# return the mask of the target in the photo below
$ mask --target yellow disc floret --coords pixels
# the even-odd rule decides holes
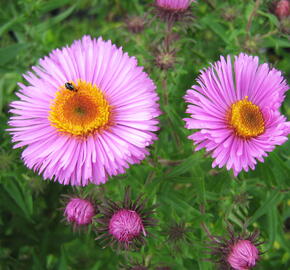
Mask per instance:
[[[59,91],[56,92],[56,96],[52,102],[50,109],[49,118],[51,125],[55,127],[58,131],[76,136],[87,136],[107,127],[110,120],[110,106],[101,90],[96,86],[82,80],[78,80],[76,84],[74,82],[70,82],[60,87]],[[67,85],[71,86],[68,89]]]
[[[228,113],[228,118],[229,124],[235,131],[236,135],[246,139],[252,138],[264,133],[265,129],[265,125],[262,112],[258,106],[249,101],[247,95],[244,99],[238,101],[231,105],[231,107]]]

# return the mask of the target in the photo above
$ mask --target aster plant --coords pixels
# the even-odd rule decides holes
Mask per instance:
[[[146,201],[141,194],[134,202],[131,198],[131,192],[129,188],[126,188],[124,198],[122,202],[114,202],[110,199],[106,199],[103,205],[99,206],[101,217],[97,218],[97,228],[96,230],[99,235],[96,240],[102,240],[105,246],[110,245],[119,249],[130,250],[138,249],[140,247],[145,244],[145,239],[148,235],[147,228],[154,226],[157,221],[151,216],[154,212],[155,206],[147,207],[145,205]]]
[[[282,115],[289,116],[290,109],[289,96],[283,100],[287,85],[284,79],[290,76],[289,21],[285,7],[289,1],[266,0],[228,1],[205,0],[195,1],[173,0],[53,1],[39,0],[35,1],[6,1],[1,10],[0,45],[0,105],[1,109],[0,174],[0,269],[31,269],[174,270],[213,270],[219,268],[207,260],[212,259],[222,267],[233,270],[238,269],[288,270],[290,249],[288,242],[290,228],[289,141],[285,142],[289,125]],[[266,243],[259,247],[258,236],[225,232],[223,216],[239,229],[245,220],[251,227],[259,228]],[[246,112],[263,121],[254,121],[262,134],[249,138],[242,127],[241,115]],[[208,237],[200,231],[200,222],[210,222],[210,227],[217,236]],[[124,188],[129,185],[132,191],[131,207],[124,207]],[[260,56],[239,55],[229,57],[225,55],[246,50]],[[157,213],[146,215],[153,202],[158,204]],[[60,207],[59,199],[62,193],[71,194]],[[159,227],[151,228],[152,219],[158,218]],[[269,2],[274,2],[277,11],[269,10]],[[186,104],[182,98],[193,83],[188,95]],[[192,120],[186,121],[189,129],[184,128],[184,117]],[[209,209],[206,213],[198,211],[199,207]],[[163,112],[159,118],[159,102]],[[144,195],[136,202],[141,190]],[[206,254],[210,245],[212,255]],[[185,114],[186,105],[191,112]],[[225,57],[219,59],[220,51]],[[213,241],[207,245],[207,238]],[[200,69],[200,77],[195,81]],[[212,161],[216,167],[211,169]]]
[[[286,140],[289,133],[289,123],[279,110],[289,87],[281,72],[274,68],[270,68],[268,64],[259,64],[259,58],[242,53],[231,60],[230,55],[226,59],[222,57],[208,68],[201,71],[201,74],[197,80],[198,85],[193,85],[192,89],[188,90],[185,99],[188,104],[186,112],[190,114],[190,118],[185,118],[186,128],[199,130],[188,137],[194,142],[196,151],[204,148],[211,154],[214,159],[212,166],[221,168],[225,165],[228,170],[232,169],[236,177],[243,170],[247,171],[255,168],[257,161],[263,162],[268,152],[273,151],[276,145],[282,145]]]
[[[12,102],[10,111],[14,114],[9,122],[12,141],[17,143],[14,147],[26,147],[22,154],[23,159],[26,166],[42,174],[45,179],[53,179],[61,184],[85,186],[89,183],[100,184],[105,183],[109,176],[124,173],[129,164],[140,163],[149,153],[147,148],[157,137],[153,132],[158,130],[156,117],[160,114],[157,103],[158,97],[155,91],[155,86],[142,67],[138,67],[136,59],[123,52],[122,48],[118,48],[109,41],[105,41],[101,38],[95,39],[85,35],[81,40],[77,40],[69,47],[54,50],[51,54],[40,60],[40,65],[32,67],[34,73],[30,72],[22,76],[28,81],[29,85],[19,84],[20,90],[16,93],[20,100]]]

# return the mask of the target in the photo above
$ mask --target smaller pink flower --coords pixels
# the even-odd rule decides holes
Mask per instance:
[[[238,270],[246,270],[250,269],[255,266],[256,262],[259,258],[259,251],[256,247],[251,241],[247,240],[239,240],[232,248],[227,259],[227,261],[231,266],[233,269]]]
[[[123,209],[121,209],[113,215],[109,223],[109,233],[115,237],[118,241],[128,243],[134,238],[138,236],[143,233],[144,237],[146,234],[142,221],[141,217],[135,211],[131,210]]]
[[[284,18],[290,15],[290,1],[288,0],[280,0],[282,1],[278,1],[275,6],[275,10],[274,11],[276,16],[280,19]]]
[[[192,0],[156,0],[156,5],[161,8],[177,11],[183,11],[187,9],[190,5],[192,2],[196,2]]]
[[[92,219],[95,214],[95,209],[93,205],[90,201],[84,199],[78,198],[71,198],[68,202],[65,208],[64,215],[66,218],[67,222],[71,223],[75,226],[80,226],[87,225],[92,223]]]

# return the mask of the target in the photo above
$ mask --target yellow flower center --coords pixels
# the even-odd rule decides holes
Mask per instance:
[[[103,93],[96,85],[80,80],[78,80],[76,84],[74,82],[70,82],[60,87],[59,91],[56,92],[56,96],[52,102],[50,109],[49,118],[51,125],[55,127],[58,131],[77,136],[85,137],[107,127],[109,123],[111,114],[111,108]]]
[[[229,124],[235,131],[237,135],[243,138],[247,139],[258,136],[263,133],[265,129],[265,125],[262,113],[259,107],[250,101],[248,101],[248,97],[246,95],[245,99],[238,101],[231,105],[231,107],[228,113],[228,118]]]

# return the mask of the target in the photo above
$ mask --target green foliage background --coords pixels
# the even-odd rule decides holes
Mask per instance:
[[[166,72],[156,67],[154,59],[158,46],[162,46],[166,26],[151,13],[150,1],[132,0],[14,0],[10,1],[0,0],[0,116],[1,122],[0,145],[0,269],[95,269],[119,269],[120,265],[128,265],[127,257],[133,257],[136,262],[143,263],[150,269],[155,269],[159,266],[167,266],[177,270],[194,269],[210,270],[216,267],[206,260],[205,249],[207,237],[200,226],[203,221],[215,235],[226,235],[226,223],[231,222],[239,233],[245,221],[250,232],[257,228],[261,230],[262,248],[264,254],[256,269],[290,269],[290,218],[289,141],[272,152],[263,164],[259,164],[255,171],[240,174],[238,179],[224,169],[211,169],[212,159],[202,151],[194,153],[192,143],[186,138],[191,132],[184,128],[185,106],[182,98],[186,90],[192,85],[200,70],[223,55],[245,52],[260,56],[261,62],[269,62],[284,73],[286,78],[290,76],[290,37],[282,33],[281,23],[269,10],[270,1],[261,1],[253,20],[247,29],[256,2],[249,0],[233,0],[229,1],[207,0],[192,5],[193,21],[186,25],[179,23],[175,24],[173,30],[179,37],[174,43],[177,53],[175,66]],[[17,82],[25,82],[21,75],[38,63],[38,59],[48,54],[51,50],[70,44],[73,40],[81,38],[85,33],[95,37],[102,36],[120,46],[132,56],[136,56],[157,86],[163,113],[160,119],[159,139],[151,148],[151,155],[139,165],[132,166],[125,174],[111,179],[101,187],[90,185],[81,191],[96,196],[100,191],[113,200],[122,200],[125,186],[131,186],[134,198],[143,192],[148,198],[148,204],[158,203],[157,216],[159,225],[151,231],[153,235],[139,252],[133,252],[129,254],[117,253],[109,248],[104,249],[94,240],[95,234],[91,227],[87,233],[73,233],[71,228],[63,222],[60,199],[61,194],[79,193],[81,188],[73,188],[42,180],[40,176],[25,168],[20,158],[21,150],[13,150],[10,135],[6,132],[9,102],[16,99]],[[124,22],[127,15],[145,15],[151,21],[142,33],[134,34],[128,31]],[[175,244],[169,241],[167,231],[176,223],[184,223],[188,231],[185,240]],[[284,114],[290,116],[289,96],[282,108]],[[205,214],[200,213],[200,205],[205,205]],[[167,88],[162,87],[163,80],[167,80]],[[164,101],[168,94],[168,104]],[[229,21],[230,13],[234,18]]]

